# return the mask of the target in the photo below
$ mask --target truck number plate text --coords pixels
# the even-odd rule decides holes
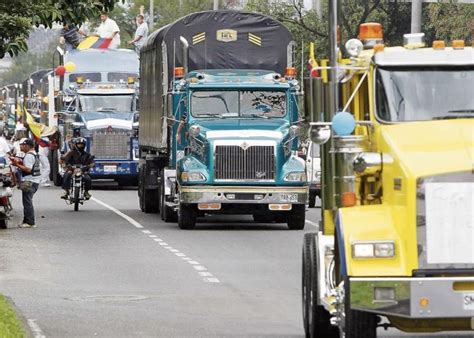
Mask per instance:
[[[114,165],[104,165],[104,173],[116,173],[117,169],[118,168]]]
[[[281,194],[280,197],[280,201],[283,202],[298,202],[298,195],[296,194]]]

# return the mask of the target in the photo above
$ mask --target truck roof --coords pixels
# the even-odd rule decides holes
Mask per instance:
[[[401,47],[391,47],[383,49],[384,51],[376,53],[374,56],[375,63],[380,66],[398,66],[402,67],[419,66],[465,66],[474,65],[474,51],[472,47],[466,47],[463,49],[454,49],[449,47],[439,50],[435,50],[431,48],[408,49]]]
[[[205,69],[265,69],[283,73],[291,58],[294,45],[291,33],[283,24],[267,16],[257,13],[228,10],[219,10],[217,11],[207,11],[190,14],[160,29],[149,36],[141,50],[141,61],[148,59],[142,56],[156,50],[168,71],[168,79],[173,78],[173,67],[182,65],[182,47],[180,41],[181,35],[189,42],[188,70]],[[163,56],[161,56],[162,46],[164,46]]]
[[[262,88],[285,89],[290,87],[287,81],[280,81],[280,75],[272,71],[258,70],[246,70],[224,69],[222,70],[199,70],[188,73],[186,79],[190,80],[189,86],[192,88],[206,87],[207,88],[217,86],[221,88],[227,86],[235,89],[237,83],[240,87],[255,88]],[[201,79],[196,81],[192,81],[193,79],[197,79]]]

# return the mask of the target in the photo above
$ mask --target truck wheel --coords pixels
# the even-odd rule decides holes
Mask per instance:
[[[349,281],[347,277],[344,282],[345,294],[345,338],[376,338],[377,320],[377,315],[371,313],[360,311],[350,309],[350,296]]]
[[[8,227],[8,218],[6,215],[5,218],[1,219],[0,220],[0,229],[7,229]]]
[[[330,324],[330,316],[323,306],[317,304],[317,300],[319,299],[318,290],[318,274],[319,268],[317,258],[317,247],[315,233],[309,233],[304,235],[303,253],[302,280],[303,290],[302,288],[303,303],[303,318],[306,337],[315,338],[321,337],[330,338],[339,338],[339,330]]]
[[[298,204],[292,206],[292,210],[289,213],[287,220],[287,224],[289,229],[292,230],[299,230],[304,229],[305,223],[305,205]]]
[[[310,194],[309,197],[309,208],[313,208],[315,207],[316,199],[316,194]]]
[[[195,205],[191,204],[186,204],[180,203],[179,207],[178,216],[178,225],[180,229],[190,230],[195,228],[196,220],[196,214]]]
[[[143,166],[141,170],[140,179],[139,191],[139,195],[140,201],[139,200],[141,210],[146,213],[157,213],[159,206],[158,201],[157,201],[159,197],[158,193],[158,189],[146,189],[146,179],[145,175],[146,171],[146,166]]]

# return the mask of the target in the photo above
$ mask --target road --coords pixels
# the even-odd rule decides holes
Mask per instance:
[[[301,245],[304,232],[317,229],[309,223],[304,231],[288,231],[284,224],[265,225],[252,223],[249,217],[212,217],[205,223],[200,223],[195,231],[180,231],[175,223],[163,223],[158,215],[141,213],[138,208],[136,190],[97,190],[93,192],[94,199],[85,204],[80,212],[75,212],[59,198],[60,192],[57,188],[42,188],[35,197],[38,229],[19,229],[14,227],[21,219],[21,195],[16,191],[14,204],[17,211],[10,229],[0,231],[0,293],[11,297],[26,319],[36,337],[218,337],[231,336],[254,337],[303,337],[300,291]],[[307,216],[315,225],[318,220],[318,209],[310,209]],[[381,335],[400,336],[397,330],[391,330]]]

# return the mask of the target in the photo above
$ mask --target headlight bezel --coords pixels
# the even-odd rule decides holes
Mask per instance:
[[[283,179],[286,182],[307,182],[307,177],[306,172],[302,171],[295,171],[285,174],[285,175]]]
[[[205,175],[200,171],[183,171],[181,174],[181,181],[190,183],[205,182],[207,179]]]
[[[395,241],[391,240],[385,240],[381,241],[359,241],[351,243],[351,250],[353,259],[387,259],[394,258],[396,255]]]

